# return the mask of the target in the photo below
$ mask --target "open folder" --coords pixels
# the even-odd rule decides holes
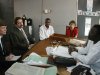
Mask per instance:
[[[13,64],[5,73],[5,75],[56,75],[57,71],[57,68],[55,66],[47,68],[44,68],[33,66],[28,65],[24,63],[19,63],[17,62]]]

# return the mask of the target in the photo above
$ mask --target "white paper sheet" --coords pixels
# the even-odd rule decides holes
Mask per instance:
[[[49,64],[47,64],[48,58],[49,57],[42,57],[39,55],[33,52],[30,54],[30,55],[23,60],[25,64],[33,65],[40,66],[53,66]]]
[[[44,75],[44,73],[45,69],[43,68],[32,66],[26,65],[28,64],[18,63],[17,62],[11,66],[5,73],[5,75]]]
[[[52,48],[54,47],[51,48],[46,48],[47,54],[53,55],[56,56],[60,56],[70,58],[74,58],[69,54],[68,49],[68,47],[60,46],[56,47]],[[50,51],[50,49],[51,49],[51,50]]]

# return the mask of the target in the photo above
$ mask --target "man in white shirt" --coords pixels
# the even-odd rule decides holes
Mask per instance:
[[[40,40],[43,40],[50,37],[50,36],[54,34],[54,30],[53,26],[50,25],[51,21],[51,19],[50,18],[46,18],[45,21],[45,25],[42,25],[40,28],[39,34],[40,38]]]

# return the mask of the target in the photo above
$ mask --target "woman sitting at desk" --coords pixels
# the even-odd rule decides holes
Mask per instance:
[[[89,33],[88,39],[89,39],[86,47],[78,50],[74,48],[70,47],[69,48],[69,53],[76,59],[84,64],[90,65],[91,68],[94,69],[95,73],[96,71],[96,75],[100,75],[100,25],[96,24],[97,25],[94,25],[91,29]]]
[[[66,36],[69,37],[73,37],[77,38],[78,36],[78,27],[77,29],[76,24],[74,20],[73,20],[69,22],[69,26],[66,26]]]

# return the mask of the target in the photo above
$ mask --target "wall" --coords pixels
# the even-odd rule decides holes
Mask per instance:
[[[11,29],[12,29],[14,16],[14,10],[13,5],[14,7],[13,0],[0,0],[0,19],[3,19],[5,22],[8,28],[7,27],[8,31],[9,33]]]
[[[47,17],[51,18],[52,22],[52,24],[54,27],[56,33],[58,33],[65,34],[66,24],[67,26],[70,20],[74,20],[77,21],[77,0],[74,0],[74,3],[73,0],[14,0],[14,12],[15,16],[22,16],[24,14],[28,17],[32,18],[33,20],[34,30],[34,34],[37,41],[39,38],[38,34],[39,32],[39,25],[43,24],[46,17],[47,19]],[[51,13],[47,14],[44,14],[43,11],[45,9],[51,9]]]
[[[99,22],[100,16],[96,16],[82,15],[78,15],[77,18],[77,22],[79,29],[79,37],[84,37],[85,27],[85,18],[87,17],[91,18],[91,27],[95,24],[99,24]],[[83,11],[87,11],[87,5],[86,7],[87,1],[88,0],[78,0],[78,9]],[[93,6],[92,10],[93,12],[98,11],[100,11],[100,0],[93,0]]]

